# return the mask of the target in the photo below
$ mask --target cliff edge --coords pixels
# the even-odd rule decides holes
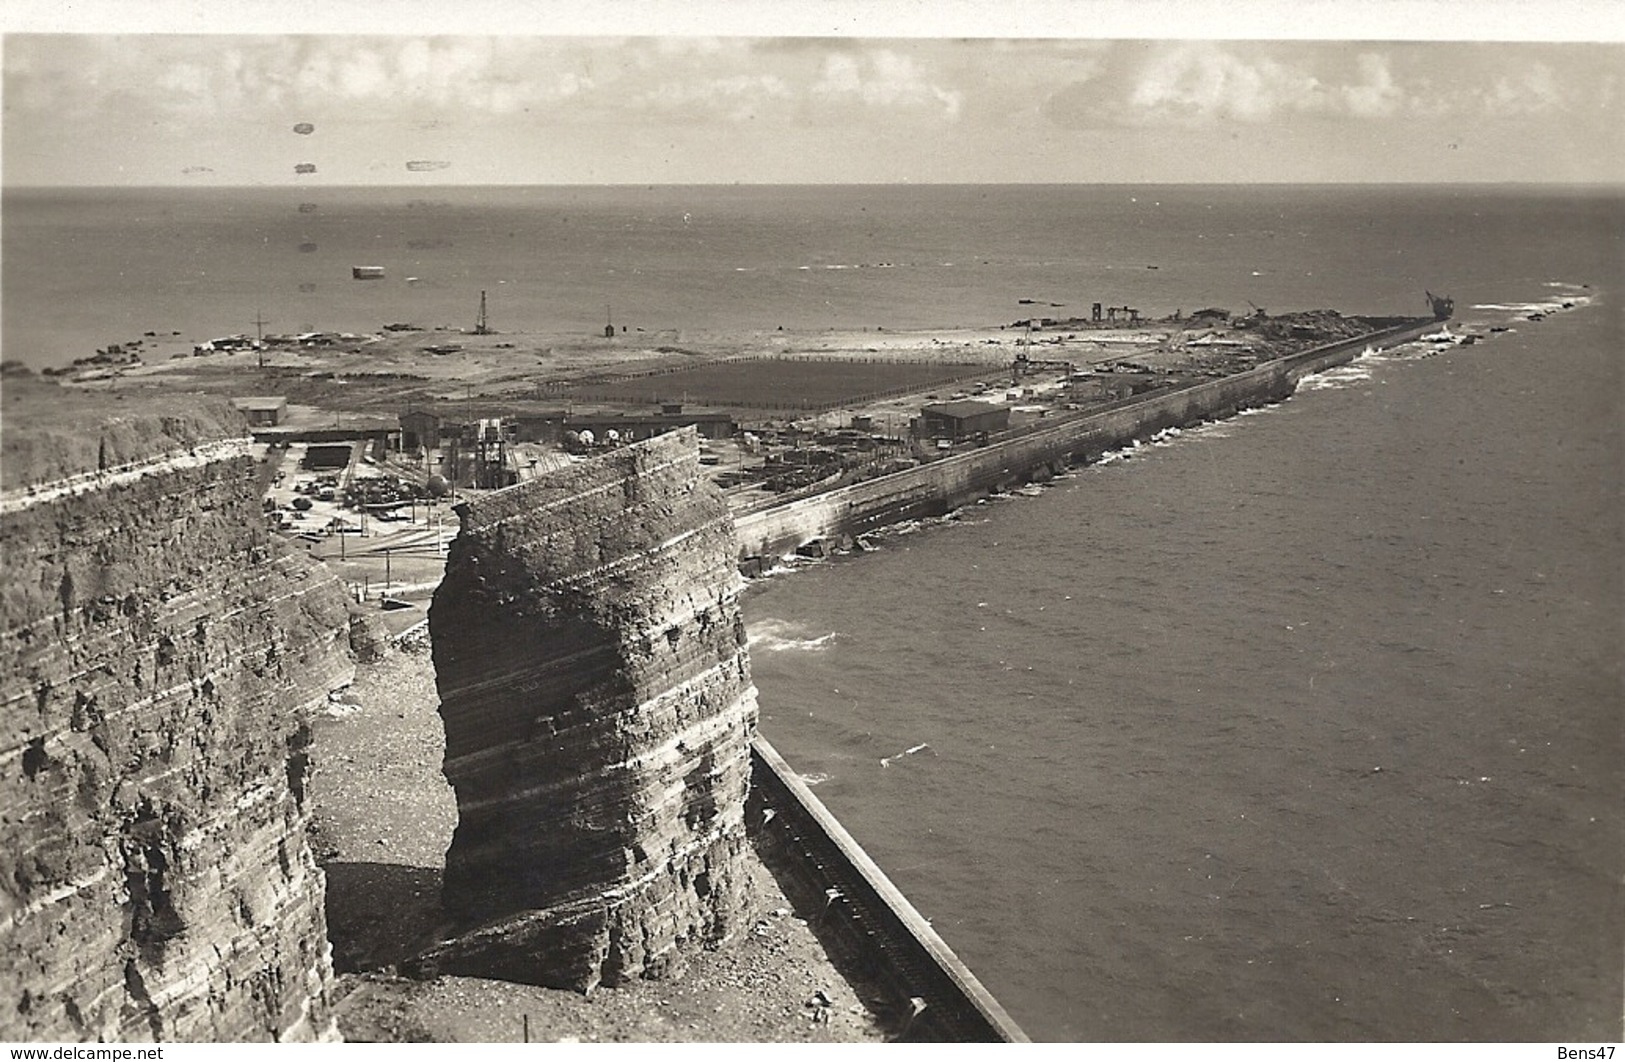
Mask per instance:
[[[225,403],[182,397],[97,402],[28,381],[7,380],[0,519],[5,577],[0,602],[0,987],[0,1040],[315,1040],[335,1038],[322,879],[307,842],[308,706],[351,678],[346,598],[331,574],[268,536],[244,424]]]

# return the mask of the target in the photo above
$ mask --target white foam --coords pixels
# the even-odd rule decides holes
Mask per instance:
[[[1339,389],[1370,380],[1371,372],[1366,368],[1352,363],[1317,373],[1308,375],[1299,380],[1298,390],[1309,391]]]
[[[801,637],[794,624],[783,621],[768,619],[747,630],[747,647],[753,652],[779,652],[791,650],[813,652],[821,651],[829,647],[837,637],[837,632],[832,631],[816,637]]]
[[[1591,295],[1570,292],[1556,298],[1533,302],[1507,303],[1482,303],[1474,304],[1470,307],[1475,310],[1521,314],[1536,313],[1550,314],[1587,305],[1593,300]]]

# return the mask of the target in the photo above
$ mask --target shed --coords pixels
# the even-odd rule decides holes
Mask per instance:
[[[233,398],[233,405],[244,414],[252,427],[274,427],[280,423],[286,412],[287,401],[285,397],[276,396]]]
[[[401,448],[406,451],[414,451],[420,447],[431,449],[439,445],[442,421],[439,415],[429,411],[410,409],[398,414],[402,437]]]
[[[957,441],[985,433],[989,434],[1006,430],[1009,425],[1010,410],[1007,406],[971,400],[963,400],[924,406],[921,410],[921,434],[928,438],[945,438]]]

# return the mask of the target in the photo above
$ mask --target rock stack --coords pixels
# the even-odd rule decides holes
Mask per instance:
[[[428,620],[447,743],[444,770],[456,793],[460,819],[447,859],[443,904],[466,930],[425,957],[425,968],[585,990],[669,971],[688,947],[719,942],[733,933],[746,903],[744,808],[756,711],[741,613],[732,521],[722,495],[700,473],[696,435],[691,427],[575,464],[461,506],[462,524]]]
[[[4,592],[0,602],[0,989],[0,1040],[314,1040],[335,1038],[322,879],[306,841],[307,707],[351,677],[346,599],[329,572],[274,542],[264,529],[258,475],[240,417],[226,405],[197,400],[121,401],[119,416],[53,406],[85,401],[8,379],[0,542],[4,544]]]

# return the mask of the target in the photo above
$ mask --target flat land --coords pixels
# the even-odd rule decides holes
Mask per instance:
[[[233,397],[286,396],[291,427],[397,427],[397,414],[408,408],[432,409],[451,419],[558,408],[567,403],[589,402],[645,408],[662,400],[748,411],[753,403],[805,402],[824,408],[913,387],[923,391],[969,375],[999,373],[1024,346],[1036,357],[1086,364],[1179,345],[1183,333],[1177,326],[1054,332],[1039,334],[1001,328],[871,332],[844,330],[687,335],[657,344],[642,337],[594,338],[571,335],[514,334],[481,336],[443,332],[384,333],[334,345],[213,352],[102,373],[84,385],[99,390],[191,390]]]
[[[924,361],[915,362],[886,358],[796,358],[753,358],[714,362],[646,375],[585,381],[559,387],[558,394],[595,401],[633,404],[692,403],[704,406],[771,410],[786,409],[818,410],[867,402],[881,396],[923,390],[952,381],[988,375],[987,364]]]
[[[1222,373],[1305,345],[1366,331],[1368,323],[1324,310],[1259,319],[1154,320],[1118,327],[1066,321],[1030,331],[1010,326],[900,331],[834,329],[791,332],[621,334],[613,338],[567,333],[506,333],[479,335],[445,329],[401,331],[327,338],[318,343],[215,352],[87,373],[84,386],[98,390],[190,390],[236,397],[275,395],[287,397],[292,427],[396,427],[398,414],[408,408],[431,409],[453,420],[553,409],[576,400],[645,407],[663,400],[732,409],[849,407],[914,386],[923,391],[970,374],[978,364],[994,375],[1024,351],[1030,358],[1085,367],[1125,360],[1164,370]],[[799,358],[822,368],[786,369]]]

